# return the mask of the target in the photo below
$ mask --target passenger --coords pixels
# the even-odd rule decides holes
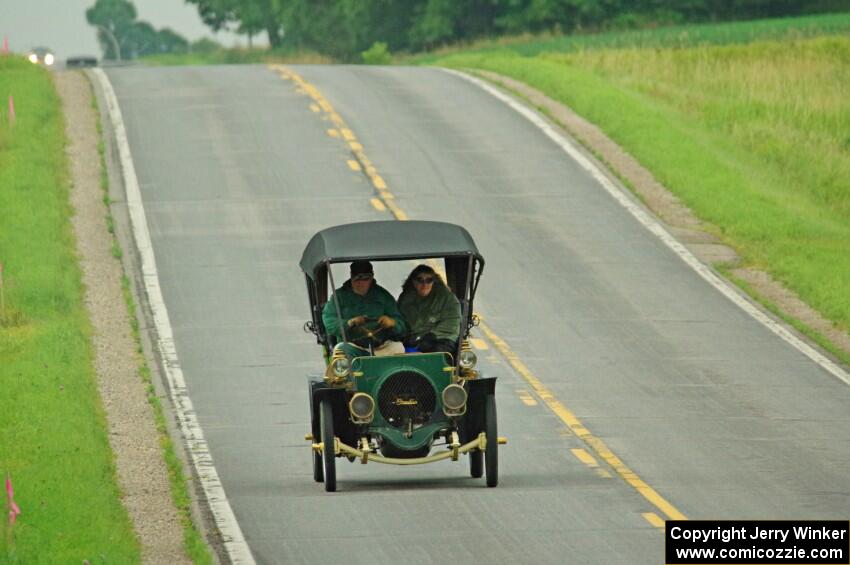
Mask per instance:
[[[460,331],[461,319],[461,308],[458,300],[440,276],[429,265],[421,264],[414,268],[404,283],[398,302],[398,307],[407,323],[409,331],[403,343],[410,349],[415,348],[422,352],[448,352],[454,354]]]
[[[350,278],[338,289],[323,308],[322,319],[327,333],[341,342],[343,338],[334,297],[338,299],[343,322],[346,324],[346,335],[349,341],[359,345],[371,343],[374,347],[374,355],[381,356],[404,353],[404,347],[399,340],[406,330],[406,326],[391,294],[376,283],[371,263],[367,261],[354,261],[350,266]],[[379,326],[374,329],[368,328],[375,325]]]

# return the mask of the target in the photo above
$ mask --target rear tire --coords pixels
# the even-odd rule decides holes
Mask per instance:
[[[327,399],[320,402],[320,414],[321,438],[323,445],[322,457],[324,476],[325,492],[335,492],[336,488],[335,460],[334,445],[334,425],[332,405]]]
[[[488,395],[486,400],[485,409],[485,423],[487,443],[485,453],[486,487],[496,487],[498,484],[498,450],[497,417],[495,395]]]

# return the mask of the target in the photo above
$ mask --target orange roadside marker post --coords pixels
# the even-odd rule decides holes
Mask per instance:
[[[5,487],[7,498],[7,504],[9,512],[8,519],[7,546],[11,547],[14,542],[14,534],[13,530],[17,516],[21,513],[20,509],[14,500],[14,495],[11,476],[7,474],[5,483]]]

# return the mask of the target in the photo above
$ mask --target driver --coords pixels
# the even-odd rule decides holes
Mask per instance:
[[[392,294],[376,283],[371,262],[360,260],[350,264],[350,278],[334,294],[323,307],[322,318],[327,333],[341,342],[343,338],[334,298],[338,299],[343,323],[346,323],[346,335],[349,341],[358,344],[372,342],[375,356],[400,354],[404,353],[404,347],[398,339],[405,333],[406,327]]]

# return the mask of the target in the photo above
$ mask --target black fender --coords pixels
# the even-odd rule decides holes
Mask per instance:
[[[467,409],[459,424],[461,439],[461,443],[466,443],[476,438],[481,432],[485,431],[485,405],[487,397],[495,394],[496,377],[480,377],[466,381],[466,387],[468,395],[467,404]]]
[[[340,440],[349,445],[356,446],[358,438],[358,429],[351,421],[347,402],[348,398],[346,389],[329,387],[322,377],[310,376],[308,382],[311,428],[311,432],[316,443],[321,442],[320,413],[319,406],[322,401],[330,401],[332,408],[334,423],[334,433]]]

